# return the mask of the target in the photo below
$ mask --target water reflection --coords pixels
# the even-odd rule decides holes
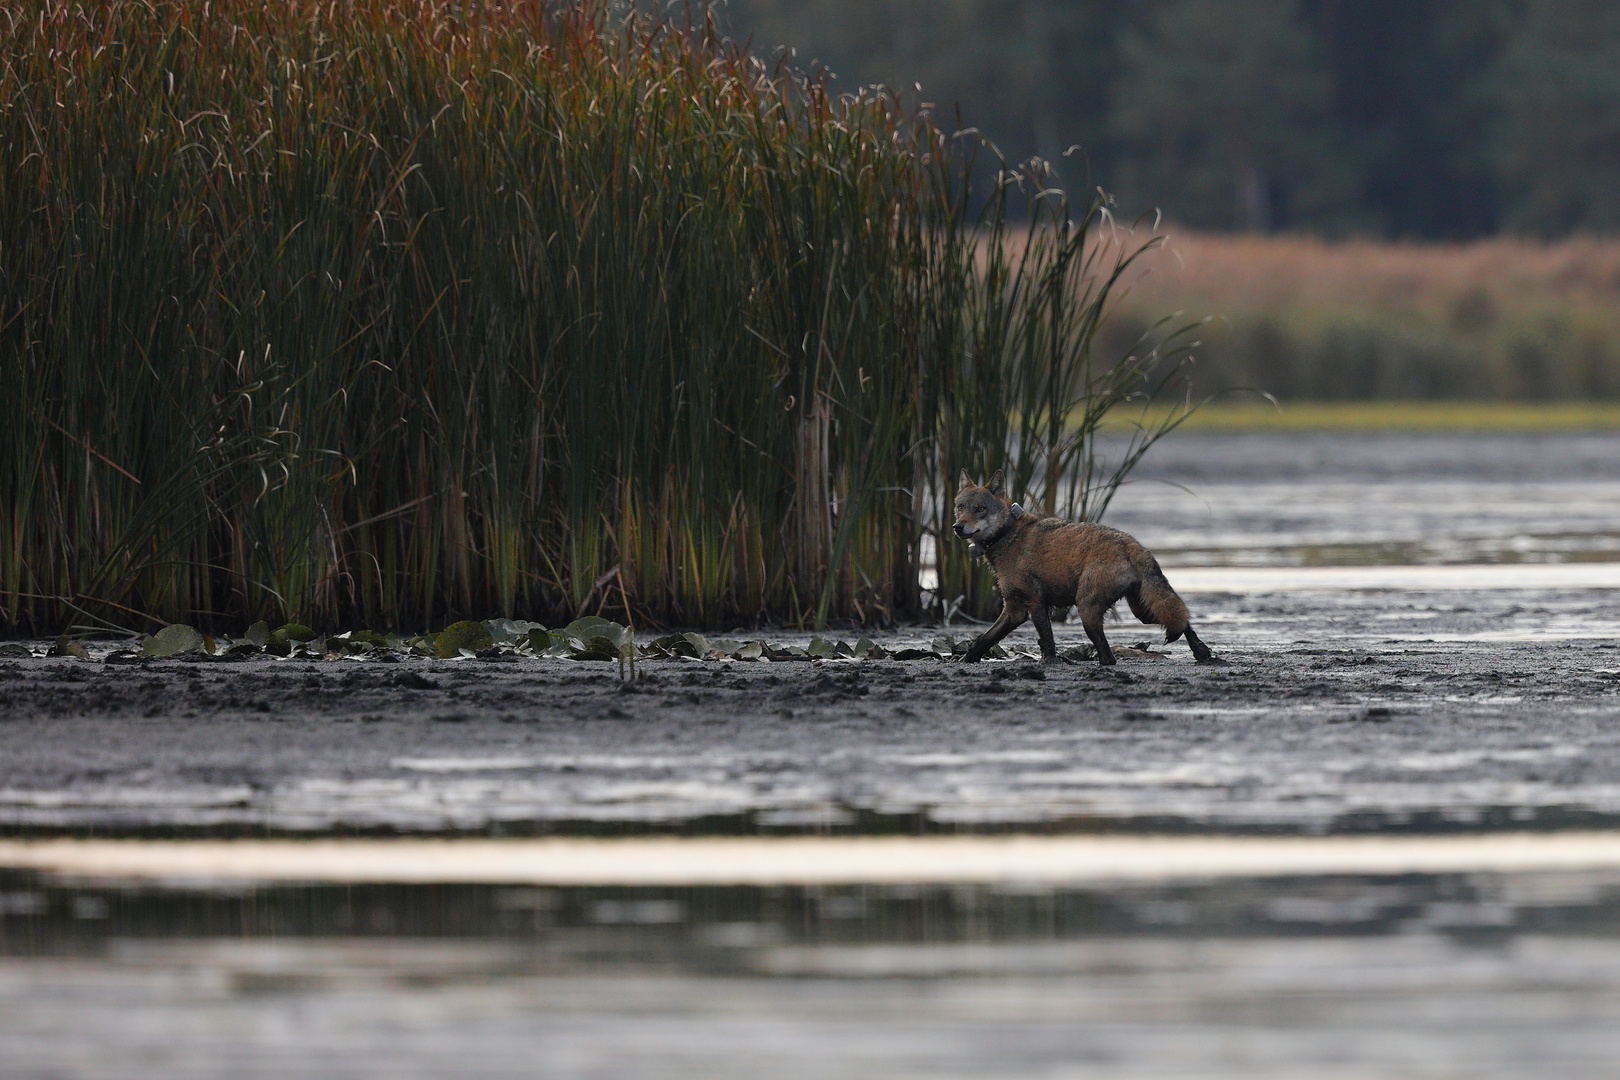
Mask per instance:
[[[10,958],[125,955],[139,943],[200,942],[322,943],[479,942],[500,948],[467,955],[494,959],[503,972],[640,971],[792,973],[796,970],[873,975],[979,970],[1050,972],[1065,967],[1050,953],[1025,947],[1126,941],[1138,936],[1238,939],[1316,935],[1396,936],[1433,932],[1478,942],[1534,933],[1620,938],[1620,871],[1558,873],[1299,877],[1076,888],[1018,885],[791,887],[544,887],[447,884],[270,885],[236,889],[64,884],[19,871],[0,872],[0,955]],[[848,947],[886,947],[875,959],[849,960]],[[958,945],[984,946],[963,969]],[[832,946],[850,965],[810,954]]]
[[[1157,1075],[1242,1077],[1403,1075],[1598,1076],[1620,1049],[1620,874],[1346,876],[1091,889],[967,887],[759,888],[522,888],[479,886],[282,886],[236,891],[70,886],[10,872],[0,875],[0,1057],[9,1075],[630,1076],[737,1077]]]

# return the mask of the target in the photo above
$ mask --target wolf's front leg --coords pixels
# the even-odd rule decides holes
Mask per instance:
[[[963,663],[971,663],[980,661],[987,652],[1028,617],[1028,611],[1023,605],[1017,605],[1010,601],[1004,601],[1002,613],[993,625],[977,639],[963,658]]]

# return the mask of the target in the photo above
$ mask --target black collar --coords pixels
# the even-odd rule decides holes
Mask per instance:
[[[1010,508],[1008,520],[997,532],[993,537],[983,541],[977,541],[988,555],[990,549],[1009,536],[1016,527],[1019,518],[1026,513],[1020,505],[1013,503]]]

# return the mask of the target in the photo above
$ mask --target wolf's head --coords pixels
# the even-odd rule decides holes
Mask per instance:
[[[976,553],[1005,534],[1015,515],[1013,505],[1005,490],[1003,473],[998,469],[985,485],[975,484],[963,469],[960,478],[960,489],[956,497],[954,531],[960,537],[969,541]]]

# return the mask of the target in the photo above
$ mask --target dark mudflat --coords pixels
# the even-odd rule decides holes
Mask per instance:
[[[1116,623],[1120,665],[915,661],[796,663],[653,661],[622,682],[615,664],[559,661],[155,661],[131,665],[67,659],[0,660],[0,823],[7,831],[492,832],[785,829],[951,829],[965,827],[1325,829],[1446,828],[1600,823],[1620,814],[1620,641],[1594,636],[1536,639],[1620,624],[1620,599],[1603,590],[1528,597],[1504,593],[1195,599],[1205,636],[1226,664],[1195,664],[1182,643],[1136,652],[1148,629]],[[1059,627],[1059,641],[1078,637],[1078,627]]]

